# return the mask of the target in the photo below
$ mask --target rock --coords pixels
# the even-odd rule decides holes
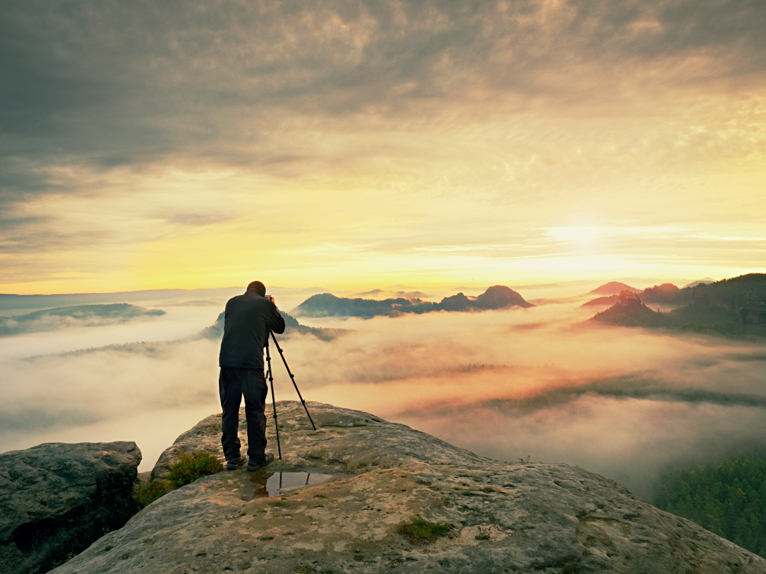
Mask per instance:
[[[134,442],[111,442],[113,443],[44,444],[22,451],[12,451],[0,455],[0,568],[5,574],[45,572],[86,548],[108,531],[122,527],[138,509],[130,495],[142,455]]]
[[[474,306],[480,309],[501,309],[516,306],[527,308],[535,306],[528,302],[517,292],[505,286],[499,285],[489,287],[483,294],[477,296]]]
[[[399,424],[388,423],[372,415],[316,403],[308,404],[319,430],[313,432],[299,402],[279,402],[278,407],[283,458],[256,474],[243,469],[207,476],[166,495],[139,512],[120,530],[107,534],[86,551],[55,570],[55,574],[158,573],[177,574],[197,572],[330,573],[374,572],[487,574],[504,572],[571,573],[689,574],[766,573],[766,561],[684,519],[665,513],[633,496],[619,484],[582,469],[563,464],[509,463],[484,458]],[[330,480],[265,497],[263,485],[269,474],[301,470],[333,475]],[[179,441],[188,447],[213,448],[220,428],[220,417],[209,416]],[[415,545],[402,526],[418,519],[429,521],[434,527],[431,535]],[[172,452],[167,452],[162,469],[172,461]]]

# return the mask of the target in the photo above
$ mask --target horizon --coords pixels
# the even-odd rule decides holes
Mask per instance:
[[[643,288],[659,285],[663,283],[671,283],[681,288],[700,281],[713,282],[731,278],[735,276],[714,278],[705,276],[692,279],[685,277],[666,278],[644,277],[587,278],[520,284],[493,282],[471,285],[456,285],[449,283],[429,285],[435,292],[455,292],[465,290],[484,290],[495,285],[503,285],[515,290],[528,289],[533,290],[559,288],[566,288],[578,284],[582,285],[591,284],[598,286],[613,282],[624,283],[632,287]],[[247,283],[243,285],[231,285],[212,287],[167,287],[148,289],[109,291],[81,291],[44,293],[40,292],[22,293],[0,292],[0,296],[41,297],[78,295],[85,296],[136,294],[175,291],[185,292],[204,291],[228,291],[245,290]],[[350,293],[361,296],[377,291],[390,292],[405,290],[415,290],[426,288],[422,285],[397,283],[392,285],[349,285],[330,287],[317,285],[303,286],[267,285],[267,291],[305,291]],[[737,275],[766,272],[766,267]],[[439,295],[428,295],[429,299]]]

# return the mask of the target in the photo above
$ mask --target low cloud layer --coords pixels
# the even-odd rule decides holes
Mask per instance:
[[[165,311],[156,309],[150,310],[129,304],[120,303],[103,305],[85,305],[48,309],[20,315],[15,315],[8,317],[0,317],[0,337],[4,337],[26,333],[44,331],[52,331],[70,328],[90,327],[124,323],[129,321],[144,320],[164,315]]]
[[[325,320],[325,326],[343,325],[349,331],[329,341],[296,333],[279,339],[304,398],[364,410],[394,421],[399,421],[484,455],[511,461],[530,456],[533,461],[574,463],[618,480],[643,497],[651,498],[651,484],[662,467],[694,461],[714,460],[732,453],[755,454],[766,452],[766,441],[760,432],[766,417],[766,344],[669,335],[627,328],[586,328],[577,324],[590,315],[574,301],[525,309],[471,313],[445,313],[364,320]],[[138,441],[149,469],[163,447],[205,415],[217,411],[217,340],[187,338],[179,341],[134,344],[28,359],[3,359],[0,377],[0,449],[20,448],[58,437],[97,440],[105,436]],[[279,358],[273,362],[277,400],[298,398]]]

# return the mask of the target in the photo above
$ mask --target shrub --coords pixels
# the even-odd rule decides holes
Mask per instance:
[[[195,481],[200,477],[214,474],[223,470],[223,466],[217,457],[202,451],[190,453],[180,452],[179,454],[180,460],[172,466],[170,473],[168,478],[177,488]]]
[[[397,532],[407,538],[412,544],[421,544],[434,542],[436,538],[440,537],[447,536],[452,528],[452,525],[438,522],[431,522],[421,518],[417,518],[410,522],[401,524],[398,528]]]
[[[167,488],[164,485],[156,483],[152,484],[150,483],[140,487],[135,498],[140,507],[143,508],[147,506],[168,492]]]

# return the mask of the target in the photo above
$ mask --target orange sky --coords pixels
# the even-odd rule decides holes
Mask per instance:
[[[402,284],[418,287],[640,277],[672,280],[725,277],[765,269],[766,230],[766,4],[734,2],[543,2],[484,2],[472,8],[454,2],[285,2],[124,4],[107,8],[100,4],[40,9],[32,2],[10,2],[0,19],[0,78],[4,78],[0,134],[0,293],[63,293],[243,285],[256,277],[283,287],[371,288]]]

